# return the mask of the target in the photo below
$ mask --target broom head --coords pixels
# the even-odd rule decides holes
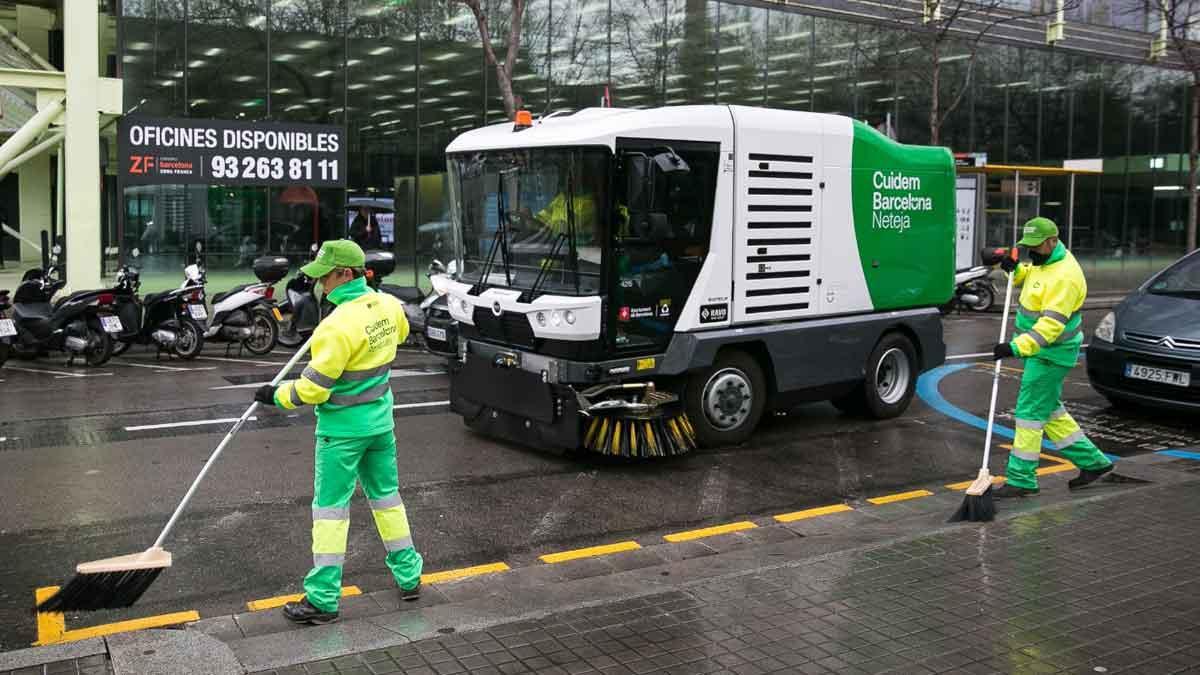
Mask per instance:
[[[143,552],[79,564],[76,569],[76,576],[52,596],[37,605],[38,612],[66,612],[124,608],[133,605],[157,578],[161,572],[172,564],[172,555],[161,548],[150,548]]]
[[[967,489],[962,505],[947,522],[989,522],[994,520],[996,511],[992,493],[993,480],[986,467],[980,469],[978,476]]]
[[[696,447],[695,432],[676,395],[656,390],[652,382],[615,385],[603,385],[581,393],[588,405],[582,409],[587,418],[583,443],[584,450],[611,456],[641,458],[662,457],[686,454]]]

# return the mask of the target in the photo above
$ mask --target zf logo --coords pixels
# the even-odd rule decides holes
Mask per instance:
[[[155,163],[155,156],[147,155],[130,155],[131,165],[129,171],[130,174],[140,175],[152,173]]]
[[[712,305],[705,305],[700,308],[700,323],[706,323],[725,322],[728,318],[728,304],[716,304]]]

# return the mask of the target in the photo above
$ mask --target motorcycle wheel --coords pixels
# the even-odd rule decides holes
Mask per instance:
[[[132,343],[125,341],[115,340],[113,345],[112,356],[119,356],[126,352],[131,347]]]
[[[993,305],[995,300],[993,291],[989,285],[985,283],[975,283],[968,286],[967,292],[975,294],[978,299],[975,303],[968,304],[968,308],[977,312],[984,312],[989,310]]]
[[[295,318],[294,314],[288,313],[284,313],[284,320],[279,325],[278,335],[277,339],[279,344],[289,348],[295,348],[304,343],[305,336],[295,329],[294,324]]]
[[[175,325],[177,337],[172,350],[179,358],[186,360],[192,360],[202,352],[204,341],[203,330],[196,321],[189,318],[184,318]]]
[[[87,340],[89,345],[84,354],[86,363],[92,367],[100,367],[109,361],[113,354],[114,342],[110,335],[102,329],[98,320],[92,317],[87,323]]]
[[[251,311],[251,318],[252,336],[242,342],[244,347],[254,355],[266,355],[273,350],[279,339],[280,328],[271,311],[262,307]]]
[[[9,342],[0,342],[0,367],[7,361],[9,355],[10,347]]]

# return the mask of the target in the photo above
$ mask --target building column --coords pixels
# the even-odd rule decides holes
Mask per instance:
[[[26,162],[18,170],[20,223],[9,223],[26,238],[34,242],[40,242],[40,231],[50,229],[53,206],[51,196],[51,152]],[[54,27],[56,17],[53,11],[19,3],[16,7],[16,36],[39,56],[47,58],[49,54],[49,30]],[[41,263],[39,250],[22,240],[20,251],[20,261]]]
[[[67,97],[65,119],[65,184],[70,196],[65,205],[65,222],[68,286],[73,290],[101,287],[101,233],[100,229],[101,185],[99,158],[99,64],[97,60],[99,20],[97,3],[93,0],[64,0],[63,18],[66,48],[64,65]]]

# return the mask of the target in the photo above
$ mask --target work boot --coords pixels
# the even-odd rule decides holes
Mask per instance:
[[[419,580],[417,585],[411,589],[400,588],[401,599],[408,602],[415,601],[420,598],[421,584]]]
[[[340,620],[338,611],[328,612],[322,611],[310,604],[306,597],[302,597],[299,602],[285,604],[282,611],[285,617],[292,622],[305,624],[320,625],[332,623]]]
[[[1020,498],[1034,496],[1038,495],[1040,491],[1038,488],[1029,489],[1016,486],[1007,483],[994,490],[994,497],[998,499],[1015,498]]]
[[[1092,483],[1113,469],[1114,466],[1111,462],[1108,466],[1095,470],[1080,469],[1080,472],[1078,476],[1069,480],[1068,485],[1070,490],[1078,489],[1086,486]]]

